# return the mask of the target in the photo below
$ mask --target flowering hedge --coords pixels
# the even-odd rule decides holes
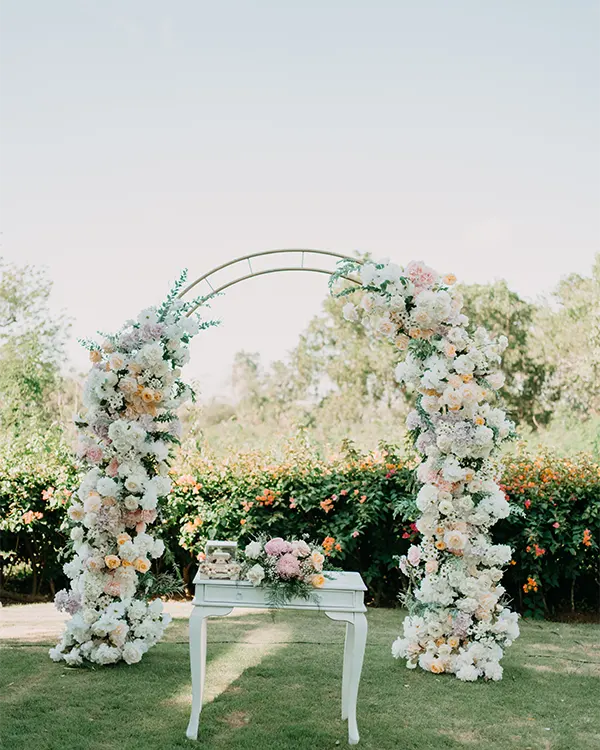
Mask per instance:
[[[600,524],[600,466],[584,455],[571,458],[559,458],[548,452],[535,456],[525,454],[515,456],[506,463],[501,486],[512,504],[521,510],[521,515],[513,514],[498,527],[498,535],[513,546],[513,564],[507,574],[511,589],[518,595],[521,609],[526,616],[542,616],[547,611],[568,606],[574,610],[578,604],[586,603],[597,609],[598,597]]]
[[[162,509],[156,532],[161,536],[189,582],[208,537],[239,539],[243,544],[259,533],[290,538],[306,532],[316,541],[324,543],[333,566],[359,570],[369,585],[369,593],[375,604],[395,604],[394,593],[403,585],[395,557],[404,554],[419,537],[411,523],[417,515],[411,471],[414,464],[390,449],[363,456],[351,451],[321,460],[308,448],[291,447],[282,461],[258,452],[238,455],[223,461],[201,457],[198,453],[181,452],[173,478],[173,489]],[[598,588],[595,580],[600,562],[600,466],[584,454],[570,459],[547,453],[534,455],[523,453],[507,457],[501,486],[518,512],[494,526],[495,541],[510,544],[514,551],[504,582],[518,609],[527,616],[573,608],[598,608]],[[3,556],[35,566],[37,573],[36,592],[64,585],[58,552],[66,541],[59,528],[65,513],[64,499],[76,485],[73,461],[63,449],[58,460],[31,448],[29,454],[0,454],[0,523]]]
[[[283,461],[275,462],[271,456],[258,453],[239,455],[222,462],[204,460],[193,454],[183,455],[182,467],[167,502],[165,532],[169,537],[171,549],[179,548],[178,559],[182,568],[187,572],[209,538],[250,540],[258,534],[296,538],[304,534],[321,543],[334,565],[361,571],[374,601],[381,604],[393,604],[402,582],[395,557],[407,551],[409,543],[418,537],[412,521],[416,516],[413,487],[414,462],[408,462],[387,449],[367,455],[357,455],[352,451],[323,461],[308,450],[291,449]]]
[[[14,585],[17,573],[23,586],[19,592],[34,595],[44,591],[53,593],[65,583],[59,552],[68,540],[60,528],[65,515],[66,505],[76,484],[77,473],[74,459],[57,434],[51,433],[44,436],[34,436],[26,442],[4,443],[0,448],[0,585],[3,589],[7,579]]]

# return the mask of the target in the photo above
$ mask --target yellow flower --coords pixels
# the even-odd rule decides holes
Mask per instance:
[[[474,422],[475,424],[480,426],[485,424],[485,420],[483,416],[479,415],[478,415],[474,418]]]
[[[151,565],[149,561],[145,558],[137,558],[134,563],[136,570],[141,573],[145,573],[150,569]]]
[[[121,563],[120,558],[116,555],[107,555],[105,558],[105,563],[108,569],[115,569],[119,567]]]
[[[313,568],[317,571],[321,571],[323,566],[324,559],[324,555],[317,551],[314,551],[310,557]]]
[[[121,545],[129,541],[131,541],[131,536],[127,533],[125,532],[120,534],[117,537],[117,542],[120,546]]]
[[[458,637],[454,636],[450,636],[447,642],[449,646],[453,649],[455,649],[459,647],[460,641]]]
[[[324,586],[325,582],[325,577],[321,574],[316,574],[311,577],[311,582],[312,586],[316,588],[320,588]]]
[[[451,273],[444,276],[443,279],[444,284],[448,285],[449,286],[455,284],[457,279],[454,274]]]

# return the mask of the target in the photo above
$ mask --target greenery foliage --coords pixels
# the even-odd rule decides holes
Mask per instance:
[[[220,459],[198,452],[194,444],[181,449],[177,466],[173,468],[174,488],[162,510],[158,529],[168,547],[163,574],[176,568],[189,585],[195,571],[198,557],[209,538],[236,539],[243,545],[259,534],[299,539],[304,533],[324,547],[332,567],[359,570],[367,583],[372,602],[392,605],[405,584],[396,561],[419,538],[412,523],[416,516],[413,459],[387,444],[370,453],[360,453],[349,443],[338,453],[322,458],[303,438],[289,443],[280,454],[253,452]],[[496,526],[497,541],[511,544],[515,552],[504,582],[517,607],[524,613],[538,616],[574,608],[596,608],[598,601],[600,518],[600,466],[584,454],[565,459],[548,452],[530,454],[521,450],[506,457],[502,485],[514,508],[513,514]],[[36,445],[23,454],[5,453],[0,459],[0,511],[5,574],[14,574],[18,562],[36,577],[27,581],[30,591],[47,591],[62,584],[60,550],[67,540],[59,530],[69,492],[76,485],[74,464],[64,447]]]

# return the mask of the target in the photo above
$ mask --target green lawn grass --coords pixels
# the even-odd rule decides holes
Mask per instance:
[[[175,620],[165,641],[148,653],[140,664],[78,670],[50,662],[45,644],[21,642],[4,646],[1,652],[2,744],[8,750],[167,750],[174,748],[221,750],[325,750],[347,745],[346,723],[340,719],[340,692],[343,627],[318,614],[287,612],[274,615],[258,613],[210,621],[209,630],[208,700],[202,712],[198,744],[184,738],[191,704],[186,620]],[[409,670],[391,658],[390,646],[403,616],[399,610],[369,610],[369,634],[358,708],[358,720],[363,750],[419,750],[457,748],[584,750],[600,747],[600,659],[598,626],[531,622],[522,624],[522,635],[504,658],[505,676],[501,683],[462,683],[452,677]]]

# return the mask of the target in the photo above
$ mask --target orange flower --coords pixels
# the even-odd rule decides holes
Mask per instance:
[[[592,535],[590,530],[589,529],[585,529],[583,534],[582,543],[583,545],[588,546],[592,546]]]
[[[22,517],[23,522],[28,525],[34,521],[43,518],[43,514],[39,512],[35,512],[30,510],[24,513]]]
[[[335,543],[335,538],[328,536],[323,540],[322,546],[324,551],[326,555],[330,555],[332,550]]]

